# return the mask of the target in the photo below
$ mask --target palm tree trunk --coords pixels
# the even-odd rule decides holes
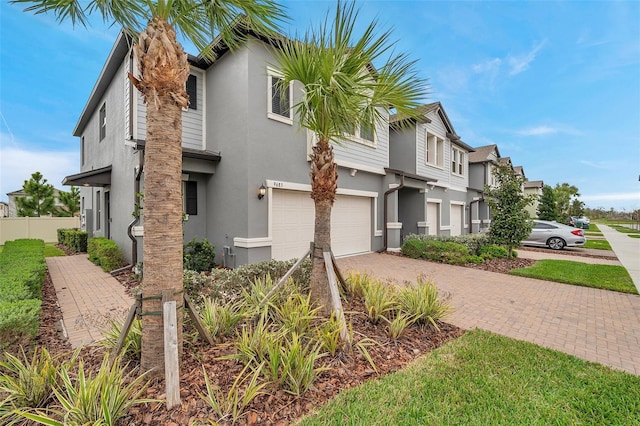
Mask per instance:
[[[334,161],[333,149],[327,140],[320,140],[317,145],[313,147],[313,152],[311,156],[311,184],[312,188],[311,197],[314,201],[315,205],[314,250],[312,257],[312,268],[310,288],[311,298],[315,305],[322,307],[322,313],[328,315],[338,307],[332,305],[328,278],[324,262],[323,254],[324,248],[331,248],[331,213],[337,188],[337,166]]]
[[[183,246],[182,223],[183,210],[181,181],[182,163],[182,108],[187,106],[187,97],[184,85],[189,72],[187,57],[176,38],[175,32],[166,21],[155,17],[141,34],[138,42],[134,47],[140,70],[139,79],[131,78],[135,85],[142,93],[147,107],[144,182],[144,207],[143,211],[144,227],[143,252],[144,256],[143,301],[143,325],[141,366],[143,370],[153,370],[156,376],[162,377],[164,373],[164,337],[161,296],[164,290],[170,290],[177,305],[182,307],[183,293],[182,250]],[[182,310],[178,311],[178,347],[182,348]]]

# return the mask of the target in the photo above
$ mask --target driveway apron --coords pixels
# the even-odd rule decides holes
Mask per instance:
[[[338,263],[343,271],[354,270],[366,272],[375,277],[400,283],[406,281],[415,282],[418,275],[424,275],[436,284],[441,295],[448,297],[455,310],[446,321],[465,329],[480,328],[513,338],[530,342],[635,374],[640,376],[640,296],[557,283],[484,271],[475,269],[441,264],[386,254],[371,253],[362,255],[338,259]]]

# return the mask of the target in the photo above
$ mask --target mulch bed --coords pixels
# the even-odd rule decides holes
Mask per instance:
[[[368,351],[376,366],[377,372],[360,353],[354,350],[351,354],[343,354],[334,358],[326,357],[321,360],[322,365],[331,368],[321,374],[312,387],[298,398],[272,386],[266,388],[266,393],[258,397],[248,406],[246,416],[236,424],[245,425],[261,424],[268,425],[286,425],[326,403],[340,391],[402,369],[422,355],[464,334],[464,330],[446,323],[440,323],[440,332],[431,327],[412,326],[396,341],[389,341],[384,325],[374,325],[365,317],[363,304],[350,301],[343,303],[347,319],[352,325],[355,339],[366,337],[375,340],[381,344],[369,346]],[[224,391],[228,390],[242,369],[242,365],[235,361],[218,359],[235,351],[231,345],[210,346],[193,337],[195,332],[187,330],[185,334],[185,344],[181,367],[181,406],[168,412],[162,403],[150,403],[133,407],[127,416],[117,424],[124,425],[161,425],[177,426],[217,420],[215,415],[199,395],[206,393],[203,371],[204,367],[213,383],[217,383]],[[62,314],[48,273],[43,288],[41,324],[35,344],[46,347],[52,354],[70,353],[71,348],[61,331]],[[518,258],[512,260],[494,259],[481,264],[467,264],[466,267],[504,273],[512,269],[530,266],[535,260]],[[97,346],[90,346],[83,349],[81,356],[87,370],[98,370],[105,350]],[[131,292],[139,283],[134,274],[125,272],[115,277]],[[142,397],[150,398],[164,398],[164,383],[155,381]],[[219,424],[232,424],[224,420]]]

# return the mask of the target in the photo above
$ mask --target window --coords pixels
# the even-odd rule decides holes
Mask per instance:
[[[81,165],[84,165],[85,163],[85,139],[83,135],[81,138]]]
[[[452,164],[451,171],[454,174],[460,175],[464,175],[464,151],[454,147],[452,147],[451,154],[451,160]]]
[[[268,117],[288,124],[292,124],[292,112],[291,108],[292,90],[292,84],[290,84],[288,88],[283,88],[283,84],[284,80],[273,70],[269,68],[268,71]]]
[[[99,230],[101,227],[101,191],[97,191],[96,194],[96,230]]]
[[[197,215],[197,181],[183,181],[183,209],[186,214],[191,215]]]
[[[430,165],[442,168],[444,164],[444,140],[428,132],[426,134],[426,163]]]
[[[347,138],[355,142],[362,143],[366,145],[375,145],[375,132],[373,124],[362,124],[358,126],[354,126],[348,131]]]
[[[104,103],[100,109],[99,114],[99,119],[100,131],[99,129],[100,137],[99,139],[100,141],[104,139],[106,135],[106,103]]]
[[[191,73],[188,78],[186,84],[186,91],[189,98],[188,105],[188,109],[197,110],[197,77]]]

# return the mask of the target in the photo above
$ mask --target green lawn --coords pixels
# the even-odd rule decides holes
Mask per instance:
[[[640,425],[640,376],[624,373],[559,352],[479,330],[474,330],[425,356],[408,368],[341,393],[315,415],[301,420],[300,425],[547,425]]]
[[[540,260],[530,267],[511,270],[509,274],[552,281],[582,286],[611,290],[627,293],[638,294],[637,290],[634,285],[631,278],[623,266],[590,264],[579,262],[560,260]]]
[[[610,226],[618,231],[618,232],[630,234],[635,234],[639,233],[639,231],[634,229],[629,228],[625,226],[619,225],[610,225]]]
[[[595,249],[608,250],[613,250],[607,240],[595,240],[591,239],[590,241],[589,238],[583,248]]]
[[[640,238],[640,234],[628,234],[629,237],[634,238]]]
[[[585,233],[598,232],[600,232],[600,230],[596,224],[592,222],[591,222],[588,230],[585,230]]]
[[[44,253],[45,257],[65,256],[65,252],[59,249],[55,246],[55,243],[46,243],[45,246]]]

